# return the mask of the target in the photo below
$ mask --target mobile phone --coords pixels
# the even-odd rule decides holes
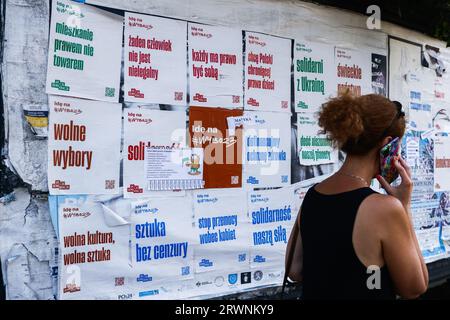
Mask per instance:
[[[401,144],[400,139],[397,137],[381,148],[380,153],[380,174],[389,184],[396,180],[399,174],[393,162],[395,157],[399,155],[400,145]]]

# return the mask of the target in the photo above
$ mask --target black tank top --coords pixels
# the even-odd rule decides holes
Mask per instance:
[[[380,267],[380,289],[369,289],[366,282],[373,272],[368,273],[366,268],[356,255],[352,242],[353,228],[359,206],[366,197],[377,192],[367,187],[331,195],[322,194],[315,190],[315,185],[308,190],[304,199],[301,210],[300,229],[303,247],[303,299],[395,299],[393,285],[386,266]],[[371,278],[368,283],[374,283]]]

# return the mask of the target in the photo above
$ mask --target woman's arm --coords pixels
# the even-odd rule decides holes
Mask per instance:
[[[380,232],[384,258],[389,270],[392,279],[397,289],[398,294],[405,298],[416,298],[427,290],[428,284],[428,271],[422,255],[418,241],[414,230],[410,213],[410,206],[412,189],[411,172],[405,161],[399,157],[394,163],[402,179],[402,183],[397,187],[390,186],[382,177],[378,177],[379,182],[391,197],[387,198],[378,208],[382,217],[384,222]]]
[[[289,268],[288,273],[288,277],[292,280],[297,282],[301,282],[302,280],[303,255],[303,251],[300,230],[300,213],[301,209],[300,209],[295,223],[290,235],[290,237],[287,245],[286,252],[285,261],[286,269]],[[288,266],[288,257],[292,254],[292,259],[291,264],[292,265]],[[297,234],[296,240],[294,244],[294,234]]]

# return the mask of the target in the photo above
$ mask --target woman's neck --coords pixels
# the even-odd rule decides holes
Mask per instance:
[[[379,170],[377,162],[372,155],[359,156],[351,155],[347,155],[346,159],[343,164],[339,171],[340,173],[350,174],[358,176],[362,178],[369,183],[379,172]]]

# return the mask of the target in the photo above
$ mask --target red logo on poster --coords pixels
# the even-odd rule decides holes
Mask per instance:
[[[252,98],[250,98],[247,100],[247,104],[252,106],[255,107],[259,107],[259,103],[256,99]]]
[[[139,185],[132,184],[127,188],[127,192],[136,193],[143,193],[143,189],[138,186]]]
[[[202,94],[198,93],[196,93],[193,98],[193,101],[203,102],[207,102],[207,98],[205,98]]]
[[[137,98],[144,98],[144,94],[140,92],[141,91],[135,88],[131,88],[130,92],[129,90],[128,92],[128,96],[131,96]]]
[[[70,189],[70,185],[66,184],[65,181],[57,180],[56,179],[52,185],[52,188],[55,189],[64,190],[68,190]]]

